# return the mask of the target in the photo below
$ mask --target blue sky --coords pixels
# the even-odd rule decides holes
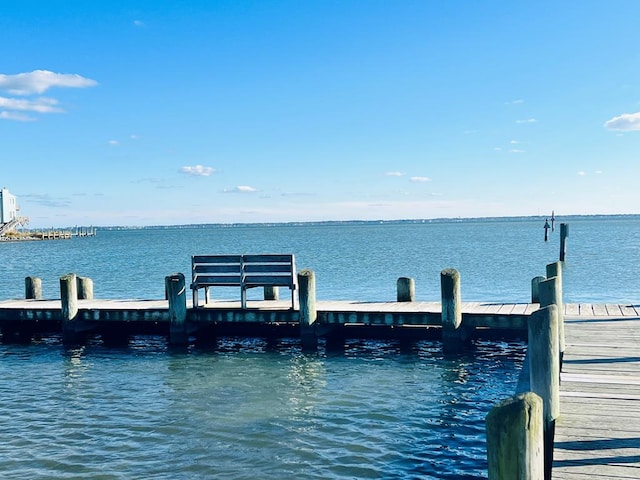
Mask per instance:
[[[640,4],[637,0],[535,2],[402,0],[250,1],[148,1],[0,0],[0,183],[18,197],[22,215],[30,217],[31,226],[128,225],[503,216],[522,215],[640,213],[640,50],[637,26]]]

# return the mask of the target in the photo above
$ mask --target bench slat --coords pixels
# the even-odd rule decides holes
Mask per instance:
[[[242,280],[241,276],[234,275],[232,276],[221,276],[203,275],[199,275],[193,280],[192,287],[197,286],[195,287],[214,286],[242,286]]]
[[[245,263],[271,263],[275,262],[292,264],[294,261],[294,255],[290,254],[248,254],[242,256]]]
[[[198,264],[207,263],[211,264],[230,263],[236,263],[240,264],[242,261],[242,255],[193,255],[192,258],[192,264]]]
[[[193,270],[194,274],[201,274],[208,273],[212,274],[223,273],[227,273],[240,274],[242,270],[240,264],[229,265],[225,264],[218,264],[214,265],[210,264],[205,265],[199,264],[193,265]]]
[[[286,274],[290,276],[292,273],[292,265],[276,264],[244,264],[244,271],[247,273],[279,273]]]
[[[245,278],[244,283],[247,287],[262,286],[293,286],[294,284],[290,276],[278,276],[256,275],[247,275]]]

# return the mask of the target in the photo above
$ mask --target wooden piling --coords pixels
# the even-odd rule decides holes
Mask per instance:
[[[543,475],[544,464],[543,447],[543,403],[541,398],[533,392],[527,392],[507,399],[492,408],[486,418],[488,473],[489,480],[540,480]]]
[[[462,325],[462,315],[460,285],[460,276],[458,271],[452,268],[448,268],[441,271],[441,313],[442,329],[443,347],[445,351],[457,351],[462,349],[468,337],[467,333]]]
[[[531,391],[542,397],[543,409],[544,450],[545,479],[551,478],[551,467],[553,460],[553,445],[556,419],[560,416],[559,405],[559,376],[560,370],[559,361],[557,305],[549,305],[533,313],[530,318],[528,326],[528,344],[530,380]]]
[[[29,276],[25,278],[25,299],[42,300],[42,281],[39,277]]]
[[[563,285],[562,262],[559,261],[546,265],[547,278],[557,277],[557,280],[554,286],[556,293],[552,293],[550,301],[556,304],[558,308],[558,330],[559,340],[560,362],[562,362],[562,357],[566,347],[565,340],[563,292]]]
[[[276,286],[264,286],[264,300],[269,301],[274,301],[279,299],[279,288]]]
[[[397,302],[415,302],[415,282],[413,278],[405,277],[400,277],[397,281]]]
[[[93,280],[90,278],[77,276],[77,285],[78,299],[89,300],[93,300],[94,298]]]
[[[544,241],[547,242],[548,240],[548,232],[550,228],[550,226],[548,220],[545,220],[544,229]]]
[[[542,276],[538,276],[531,279],[531,303],[540,303],[539,290],[539,286],[540,282],[544,281],[546,278]]]
[[[556,305],[558,308],[558,348],[560,359],[565,350],[564,327],[564,320],[561,282],[559,277],[555,276],[542,281],[539,286],[540,298],[540,306],[545,307],[551,305]]]
[[[315,323],[317,319],[316,292],[316,288],[315,273],[311,270],[305,269],[298,272],[299,300],[299,306],[300,310],[299,314],[300,332],[301,342],[303,350],[313,350],[317,349],[318,341],[315,329]]]
[[[560,223],[560,250],[559,261],[565,261],[566,253],[566,240],[569,234],[568,228],[568,224],[564,223]]]
[[[165,277],[165,287],[168,299],[169,307],[170,330],[169,333],[169,343],[173,345],[186,345],[189,341],[186,322],[187,311],[186,300],[186,286],[184,273],[176,273],[169,276]]]
[[[70,273],[60,278],[61,310],[61,315],[63,339],[63,343],[78,343],[80,330],[77,317],[78,311],[77,279],[75,273]]]

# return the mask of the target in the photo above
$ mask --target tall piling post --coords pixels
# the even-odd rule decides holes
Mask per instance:
[[[413,278],[405,277],[400,277],[397,281],[397,302],[415,302],[415,282]]]
[[[42,281],[39,277],[29,276],[25,278],[25,299],[42,300]]]
[[[547,278],[545,277],[541,276],[537,276],[531,279],[531,303],[540,303],[539,288],[539,284]]]
[[[186,286],[184,273],[176,273],[165,277],[165,288],[168,300],[169,308],[170,327],[169,336],[169,343],[172,345],[187,345],[189,340],[186,321],[187,314],[186,297]]]
[[[546,268],[547,278],[557,277],[557,281],[552,286],[553,290],[542,294],[545,298],[545,304],[540,306],[546,306],[552,303],[556,304],[558,308],[558,328],[559,342],[560,362],[562,366],[562,360],[566,345],[565,340],[564,315],[563,288],[563,283],[562,262],[558,261],[547,265]]]
[[[77,287],[78,299],[87,300],[94,300],[94,295],[93,280],[90,278],[77,276]]]
[[[316,291],[315,272],[309,269],[305,269],[298,272],[299,300],[299,312],[300,334],[302,349],[306,351],[316,350],[318,345],[318,340],[315,325],[317,318]]]
[[[61,310],[62,331],[63,335],[63,342],[73,344],[79,342],[81,329],[79,324],[78,315],[78,304],[77,279],[75,273],[70,273],[60,278]]]
[[[543,430],[543,401],[538,395],[532,392],[526,392],[507,399],[492,408],[486,418],[486,422],[488,473],[489,480],[540,480],[543,476],[544,467]]]
[[[560,414],[559,391],[559,376],[560,368],[558,342],[557,305],[549,305],[533,313],[529,319],[528,328],[528,351],[530,359],[529,369],[530,373],[530,390],[542,397],[543,409],[544,450],[545,480],[550,479],[553,459],[553,448],[555,428],[555,423]]]
[[[563,262],[566,256],[566,246],[567,238],[569,234],[568,224],[564,223],[560,223],[560,249],[559,260]]]
[[[442,330],[443,350],[453,352],[460,351],[468,339],[468,335],[462,323],[462,316],[460,278],[459,272],[456,269],[448,268],[441,271],[441,312]]]

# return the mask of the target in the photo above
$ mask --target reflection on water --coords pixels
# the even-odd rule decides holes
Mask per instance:
[[[3,474],[19,478],[287,478],[482,478],[486,473],[484,442],[484,417],[493,404],[512,393],[524,350],[523,344],[478,342],[473,353],[456,357],[444,357],[437,341],[412,343],[348,341],[343,352],[303,354],[295,340],[282,340],[274,344],[258,339],[219,339],[217,346],[178,352],[168,350],[162,339],[135,338],[129,348],[111,349],[97,344],[70,350],[51,340],[31,346],[0,346],[2,440],[0,451]]]

